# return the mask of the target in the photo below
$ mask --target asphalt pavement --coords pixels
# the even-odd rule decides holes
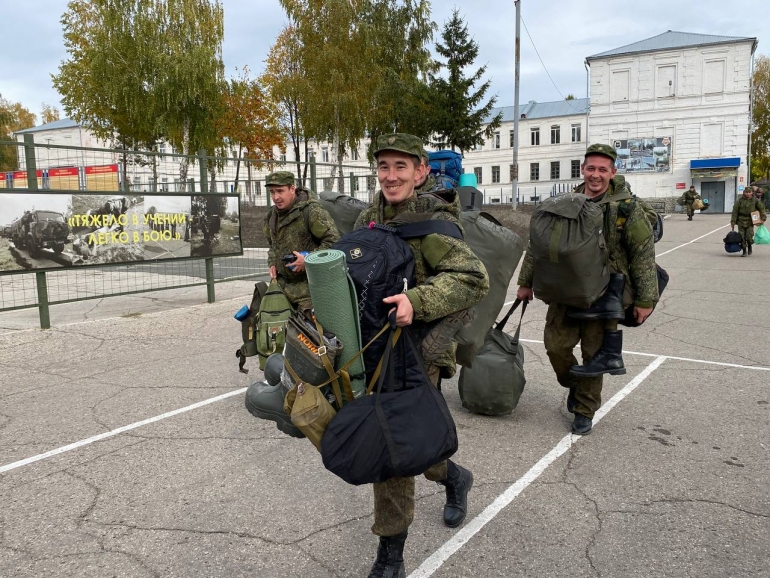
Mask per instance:
[[[311,443],[282,435],[271,422],[254,419],[243,407],[243,388],[262,376],[251,359],[249,376],[239,373],[234,353],[240,342],[240,327],[231,314],[248,299],[253,282],[230,286],[230,300],[204,305],[205,288],[135,315],[118,314],[121,297],[102,300],[115,313],[93,311],[88,321],[58,322],[52,330],[8,330],[0,335],[0,577],[64,576],[325,578],[366,576],[375,556],[371,488],[349,486],[326,471]],[[546,306],[536,301],[527,312],[523,329],[527,386],[516,410],[508,417],[490,418],[470,414],[461,407],[455,379],[442,387],[459,429],[460,447],[455,459],[475,473],[466,523],[456,530],[442,525],[443,488],[419,478],[417,508],[405,551],[407,572],[411,577],[658,577],[770,576],[770,454],[770,350],[763,339],[770,280],[770,247],[757,247],[751,258],[725,254],[721,240],[729,228],[727,215],[697,215],[692,223],[677,214],[666,221],[665,238],[657,245],[658,260],[672,278],[653,316],[641,328],[624,330],[627,375],[608,378],[593,433],[582,438],[570,435],[565,390],[556,383],[541,342]]]

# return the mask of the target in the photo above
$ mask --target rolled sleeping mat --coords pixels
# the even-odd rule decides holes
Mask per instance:
[[[348,277],[345,254],[339,250],[329,249],[310,253],[305,259],[305,264],[312,304],[318,321],[326,331],[333,332],[342,343],[343,349],[337,361],[338,368],[348,362],[362,347],[356,292],[352,280]],[[362,358],[358,357],[349,369],[353,394],[357,398],[364,395],[366,387],[365,370]]]

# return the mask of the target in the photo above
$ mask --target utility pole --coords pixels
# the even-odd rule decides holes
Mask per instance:
[[[516,208],[515,202],[518,200],[518,158],[519,136],[519,94],[520,72],[520,46],[521,42],[520,29],[520,8],[521,0],[514,0],[516,21],[515,26],[515,74],[514,97],[514,132],[513,153],[512,196],[511,203],[512,207]]]

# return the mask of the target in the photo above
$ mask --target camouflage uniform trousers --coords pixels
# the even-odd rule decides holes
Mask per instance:
[[[559,384],[570,390],[570,396],[574,404],[574,412],[592,418],[601,405],[602,376],[588,378],[570,375],[569,368],[579,364],[572,350],[580,342],[583,364],[588,363],[601,348],[604,337],[604,330],[617,330],[617,320],[578,320],[567,317],[567,306],[559,304],[551,303],[548,308],[544,332],[544,345]]]
[[[695,213],[695,209],[693,207],[693,203],[690,203],[686,205],[686,213],[688,217],[692,217]]]
[[[742,240],[742,247],[746,247],[754,243],[754,228],[753,224],[744,225],[739,222],[736,226],[741,236]]]
[[[406,478],[392,478],[384,482],[373,484],[374,496],[374,523],[371,531],[377,536],[393,536],[407,530],[414,518],[415,495],[415,477]],[[447,461],[445,460],[432,466],[423,474],[428,480],[436,482],[447,479]],[[434,386],[439,383],[440,375],[440,367],[428,365],[427,369],[430,380]]]

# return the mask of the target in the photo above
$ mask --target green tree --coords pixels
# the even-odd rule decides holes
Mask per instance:
[[[486,71],[486,66],[482,66],[468,76],[465,75],[465,68],[472,66],[478,54],[478,45],[469,35],[467,27],[459,14],[459,10],[455,8],[449,21],[445,23],[441,36],[443,43],[436,43],[436,52],[446,60],[440,63],[442,69],[446,69],[447,77],[431,75],[432,101],[434,105],[432,122],[437,136],[433,145],[460,149],[461,153],[483,143],[485,138],[489,138],[500,125],[502,118],[502,112],[498,113],[484,128],[485,121],[489,116],[496,101],[496,96],[489,99],[485,105],[479,106],[490,86],[490,79],[475,88]]]
[[[42,124],[46,124],[60,120],[60,113],[57,108],[42,102],[41,120]]]
[[[305,135],[305,121],[307,114],[307,100],[312,94],[308,80],[302,71],[300,43],[295,26],[286,26],[281,32],[272,46],[265,62],[265,68],[260,80],[261,84],[267,88],[273,101],[277,103],[279,110],[279,121],[284,132],[290,136],[297,168],[297,175],[304,185],[307,177],[308,163],[308,141]],[[305,164],[301,162],[301,152],[304,152]]]
[[[756,59],[753,80],[753,113],[752,126],[753,130],[750,135],[751,141],[751,181],[770,177],[770,58],[762,54]]]
[[[61,95],[64,109],[69,117],[90,129],[98,138],[119,143],[123,149],[154,148],[160,140],[168,140],[175,148],[188,152],[213,143],[216,137],[215,124],[223,81],[221,50],[223,34],[223,12],[219,1],[197,0],[71,0],[61,20],[68,59],[61,63],[58,74],[52,76],[54,85]],[[180,176],[186,179],[187,163],[180,163]]]
[[[575,100],[576,97],[571,93],[568,93],[568,94],[565,98],[566,101]]]

